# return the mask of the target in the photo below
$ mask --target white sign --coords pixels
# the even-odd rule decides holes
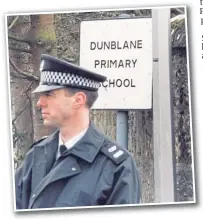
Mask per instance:
[[[107,76],[107,81],[101,84],[99,91],[99,97],[93,108],[96,109],[147,109],[151,108],[152,92],[152,22],[151,18],[143,18],[141,19],[125,19],[107,20],[85,21],[81,21],[80,40],[80,66],[84,67],[97,73]]]

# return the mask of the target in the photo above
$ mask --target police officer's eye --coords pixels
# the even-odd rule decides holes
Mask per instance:
[[[53,94],[54,93],[48,91],[43,94],[46,96],[52,96]]]

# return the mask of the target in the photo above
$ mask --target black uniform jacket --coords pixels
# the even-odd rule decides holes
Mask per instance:
[[[69,150],[56,161],[55,159],[58,145],[58,131],[44,139],[35,143],[31,149],[26,155],[25,159],[21,166],[16,170],[15,177],[16,209],[49,208],[87,206],[106,205],[129,204],[135,204],[140,202],[140,186],[137,168],[133,159],[129,152],[122,147],[109,140],[104,134],[100,133],[91,122],[90,126],[82,139],[76,143],[74,147]]]

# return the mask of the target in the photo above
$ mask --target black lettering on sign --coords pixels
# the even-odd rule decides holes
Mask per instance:
[[[113,41],[111,43],[111,49],[116,49],[117,47],[116,48],[116,43],[117,42]]]
[[[118,87],[116,88],[123,87],[136,87],[135,83],[134,83],[133,79],[107,79],[105,82],[101,83],[100,83],[99,87],[109,88],[113,88]]]
[[[105,86],[105,88],[109,85],[107,84],[105,85],[104,83],[108,81],[104,81],[102,84],[104,88]]]
[[[120,59],[121,60],[95,60],[94,63],[94,67],[97,68],[135,68],[137,63],[137,59],[128,59],[124,60]]]
[[[109,79],[109,86],[110,88],[112,84],[113,86],[114,88],[115,86],[115,79],[111,80],[113,79]]]
[[[131,87],[136,87],[133,83],[133,79],[131,79]]]
[[[131,40],[127,41],[127,40],[123,42],[112,40],[114,41],[104,41],[94,42],[90,42],[90,50],[112,50],[131,49],[141,49],[142,47],[142,40]]]
[[[104,68],[102,67],[106,68],[106,60],[101,60],[101,68]]]
[[[137,48],[140,48],[138,49],[142,48],[142,40],[138,40],[137,43]]]
[[[120,45],[118,40],[117,42],[117,49],[122,49],[122,47]]]
[[[116,85],[117,87],[121,87],[122,85],[122,80],[121,79],[117,79],[116,81]]]
[[[96,47],[96,43],[94,42],[90,42],[90,50],[94,50]]]
[[[117,68],[117,60],[109,60],[107,67],[108,68],[112,68],[113,67]]]
[[[130,82],[129,79],[125,79],[123,82],[123,83],[125,87],[129,87],[130,86]],[[127,83],[126,84],[126,82],[127,82]]]
[[[125,41],[123,47],[123,49],[127,49],[125,48],[129,49],[128,43],[129,42]]]
[[[95,60],[94,64],[95,62],[94,68],[98,67],[96,66],[99,65],[100,61],[101,60]]]
[[[123,60],[120,60],[119,63],[118,68],[123,67],[124,68]]]
[[[133,60],[132,61],[134,69],[135,67],[136,62],[137,64],[137,59]]]
[[[108,42],[104,42],[104,49],[107,49],[105,48],[110,49],[110,44]]]
[[[131,61],[130,60],[126,60],[126,68],[130,68],[130,65]]]

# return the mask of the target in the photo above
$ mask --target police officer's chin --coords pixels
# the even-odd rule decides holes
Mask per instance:
[[[43,114],[42,113],[41,120],[45,127],[46,126],[52,126],[52,123],[48,117],[47,114]]]
[[[46,119],[44,119],[43,122],[44,126],[49,127],[54,127],[55,125],[50,121]]]
[[[40,119],[44,126],[51,126],[51,125],[50,121],[45,117],[43,116],[42,115]]]
[[[47,118],[43,118],[42,121],[42,122],[45,127],[57,129],[61,126],[55,121],[51,120]]]
[[[59,129],[58,125],[54,124],[47,120],[44,120],[43,123],[44,128],[51,134],[52,133],[58,130],[59,130]]]

